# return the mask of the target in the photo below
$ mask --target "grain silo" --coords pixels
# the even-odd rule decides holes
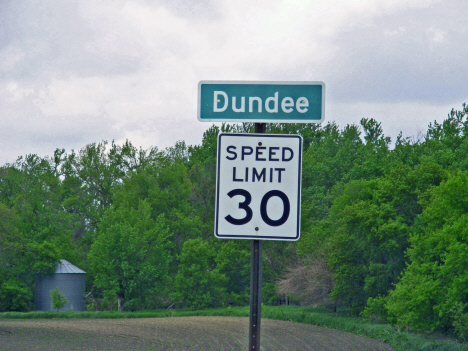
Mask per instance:
[[[85,278],[86,272],[73,265],[69,262],[63,259],[57,264],[54,274],[39,276],[36,279],[36,295],[35,293],[36,310],[43,311],[54,311],[50,295],[50,291],[56,288],[58,288],[61,294],[64,295],[67,301],[66,305],[60,311],[70,310],[79,311],[83,311],[86,309],[85,304]]]

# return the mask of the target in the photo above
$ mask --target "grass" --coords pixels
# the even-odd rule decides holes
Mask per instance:
[[[317,308],[290,306],[280,306],[276,307],[267,307],[262,313],[263,318],[286,320],[331,328],[373,338],[388,343],[396,349],[394,350],[423,351],[433,350],[442,351],[457,351],[468,350],[468,345],[460,343],[444,335],[427,335],[415,333],[405,330],[400,329],[385,323],[381,323],[367,319],[352,316],[347,309],[341,309],[338,313],[334,313],[330,310],[321,307]]]
[[[300,307],[296,306],[262,306],[262,318],[290,321],[331,328],[377,339],[390,344],[395,350],[424,351],[434,350],[439,351],[468,351],[468,345],[460,343],[443,335],[425,335],[403,330],[387,324],[352,316],[347,309],[339,309],[338,313],[334,313],[330,310],[325,308]],[[24,313],[12,312],[0,313],[0,319],[28,319],[51,318],[62,318],[66,319],[77,318],[155,318],[189,316],[226,316],[249,317],[249,306],[244,307],[232,307],[216,309],[192,310],[159,310],[153,311],[131,312],[104,311],[100,312],[28,312]]]
[[[158,318],[171,317],[194,316],[233,316],[248,317],[249,313],[249,307],[244,308],[222,309],[186,310],[161,310],[149,311],[127,312],[108,311],[90,312],[73,312],[69,311],[59,312],[42,312],[38,311],[30,312],[6,312],[0,313],[0,319],[83,319],[87,319],[85,318],[96,319],[102,318],[109,319],[134,318]]]

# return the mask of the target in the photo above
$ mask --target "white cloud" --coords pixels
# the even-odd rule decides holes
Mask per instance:
[[[25,153],[51,153],[55,147],[78,148],[89,142],[105,139],[121,141],[127,138],[138,146],[171,146],[176,140],[186,140],[189,144],[200,143],[203,131],[210,126],[196,120],[197,82],[202,80],[323,80],[327,87],[327,119],[335,119],[339,125],[358,122],[361,117],[380,117],[387,134],[396,135],[397,124],[402,124],[404,134],[414,134],[434,119],[444,118],[450,107],[459,107],[467,95],[468,63],[467,26],[462,16],[467,7],[463,0],[441,1],[308,0],[210,1],[169,0],[165,1],[68,1],[47,0],[39,2],[9,2],[0,12],[5,31],[0,36],[0,111],[3,124],[0,163]],[[413,114],[396,123],[405,109]]]
[[[446,34],[446,32],[437,28],[433,27],[430,27],[427,31],[429,34],[431,39],[430,40],[434,43],[440,43],[443,41]]]

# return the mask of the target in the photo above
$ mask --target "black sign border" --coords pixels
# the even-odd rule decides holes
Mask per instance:
[[[247,134],[239,133],[219,133],[218,137],[217,150],[216,184],[215,213],[215,236],[220,239],[237,239],[260,240],[291,241],[297,241],[300,237],[301,213],[302,174],[302,137],[299,135],[277,134],[267,134],[251,133]],[[298,186],[297,221],[296,236],[294,237],[289,236],[287,237],[252,235],[237,235],[220,234],[218,233],[219,211],[219,193],[220,181],[219,177],[221,157],[221,139],[223,136],[258,137],[266,138],[270,137],[277,138],[297,138],[299,141],[299,151],[298,174]]]

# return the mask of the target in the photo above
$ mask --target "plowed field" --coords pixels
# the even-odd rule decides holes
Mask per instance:
[[[248,346],[248,318],[234,317],[177,317],[173,318],[111,319],[48,319],[26,320],[0,320],[0,350],[101,350],[105,351],[116,350],[246,350]],[[263,319],[261,329],[261,345],[263,350],[369,350],[375,351],[392,350],[390,346],[376,340],[326,328],[291,322]]]

